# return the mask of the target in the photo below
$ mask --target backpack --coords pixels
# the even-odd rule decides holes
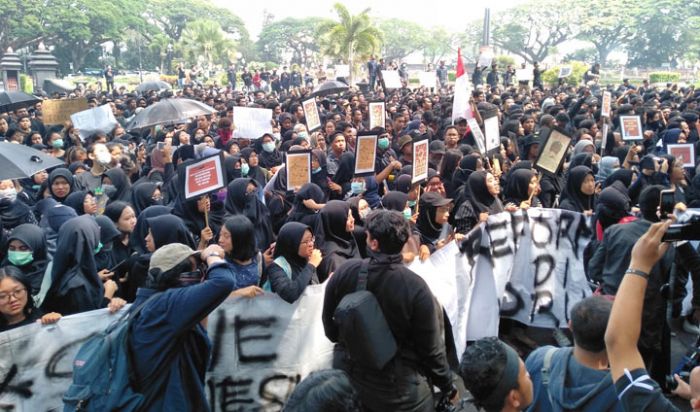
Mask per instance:
[[[103,331],[89,338],[79,349],[73,363],[73,382],[63,396],[64,412],[83,411],[134,411],[147,410],[153,400],[163,385],[169,368],[165,366],[170,363],[176,351],[172,349],[163,365],[155,370],[154,375],[143,380],[143,392],[138,391],[133,385],[137,380],[131,366],[133,361],[128,339],[132,321],[149,302],[162,292],[155,294],[133,310],[122,316]]]
[[[375,295],[367,290],[368,262],[362,262],[357,284],[356,291],[343,297],[334,312],[334,321],[339,330],[339,340],[343,343],[350,358],[361,365],[376,370],[382,370],[390,360],[394,358],[398,350],[397,344]]]

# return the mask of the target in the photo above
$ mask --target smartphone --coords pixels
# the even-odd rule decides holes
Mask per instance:
[[[667,219],[669,214],[672,214],[675,206],[675,190],[666,189],[668,190],[662,190],[660,194],[660,215],[661,219]]]

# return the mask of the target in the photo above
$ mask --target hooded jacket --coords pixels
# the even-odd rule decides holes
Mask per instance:
[[[528,411],[571,411],[592,412],[623,411],[618,401],[614,385],[609,371],[595,370],[580,364],[573,356],[573,348],[556,348],[552,346],[545,346],[537,349],[529,355],[526,361],[526,368],[530,374],[533,384],[533,401]],[[542,384],[542,371],[546,354],[551,349],[555,349],[549,368],[549,383],[546,389]]]

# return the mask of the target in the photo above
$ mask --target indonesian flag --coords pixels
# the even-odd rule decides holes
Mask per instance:
[[[459,117],[467,119],[473,117],[469,103],[470,85],[469,79],[467,75],[461,55],[461,48],[458,48],[458,55],[456,73],[456,77],[453,102],[452,119],[453,123]]]

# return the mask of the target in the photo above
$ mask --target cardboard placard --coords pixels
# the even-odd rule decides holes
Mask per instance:
[[[378,135],[368,133],[359,133],[356,139],[355,162],[354,176],[370,176],[375,174],[375,163],[377,151],[377,145]]]
[[[611,105],[612,97],[611,92],[607,91],[604,91],[602,95],[601,117],[602,116],[608,118],[610,118],[611,110]]]
[[[694,144],[689,143],[685,144],[667,144],[667,150],[669,154],[675,157],[677,161],[683,164],[683,167],[690,167],[694,168],[696,164],[695,149]]]
[[[429,161],[429,139],[421,139],[413,142],[412,175],[412,184],[426,180],[428,175]]]
[[[609,132],[609,126],[608,122],[603,124],[602,133],[601,148],[601,152],[604,152],[606,148],[607,142],[607,136]]]
[[[233,125],[235,126],[234,135],[235,138],[257,139],[267,133],[272,134],[272,126],[271,122],[273,113],[271,109],[253,108],[233,106]]]
[[[494,116],[484,120],[485,143],[485,147],[486,153],[490,152],[494,150],[500,149],[500,132],[498,120],[498,116]]]
[[[350,73],[349,66],[350,65],[335,65],[334,68],[335,73],[335,77],[348,77]]]
[[[561,129],[552,129],[544,142],[541,147],[537,158],[534,165],[535,168],[554,174],[556,174],[563,162],[572,139]],[[550,130],[544,127],[540,132],[543,134]]]
[[[564,78],[569,77],[572,73],[572,67],[570,66],[561,66],[559,70],[558,78]]]
[[[520,69],[516,70],[516,77],[519,82],[525,82],[533,80],[534,75],[532,69],[526,69]]]
[[[643,131],[641,123],[641,120],[639,116],[620,116],[620,123],[622,134],[623,140],[643,140]]]
[[[377,101],[375,102],[370,102],[368,106],[369,116],[369,131],[377,127],[386,128],[386,116],[385,101]]]
[[[478,64],[477,62],[478,67],[490,67],[493,60],[493,54],[490,52],[486,52],[481,54],[480,53],[478,60]]]
[[[421,87],[434,88],[437,84],[437,80],[436,71],[428,71],[424,72],[418,72],[419,80],[419,84]]]
[[[402,84],[398,71],[392,70],[382,70],[381,72],[385,87],[388,89],[398,89],[402,88]]]
[[[223,152],[218,154],[204,158],[187,166],[185,172],[185,198],[189,199],[218,190],[226,186],[226,174],[223,167]]]
[[[485,143],[485,138],[479,125],[475,118],[468,118],[467,123],[469,127],[478,146],[479,152],[483,154],[487,153],[486,152]]]
[[[81,141],[85,141],[90,135],[100,132],[107,134],[111,132],[118,123],[109,104],[106,104],[98,107],[72,114],[70,117],[74,127],[79,130],[79,134]]]
[[[308,132],[311,132],[321,128],[321,122],[319,113],[315,98],[312,98],[302,102],[302,105],[305,116],[306,124]]]
[[[47,125],[62,124],[70,119],[71,115],[89,109],[87,99],[83,96],[82,98],[68,99],[52,99],[42,101],[41,111],[42,113],[42,122]]]
[[[287,191],[297,191],[304,185],[311,181],[311,151],[297,151],[286,154]]]

